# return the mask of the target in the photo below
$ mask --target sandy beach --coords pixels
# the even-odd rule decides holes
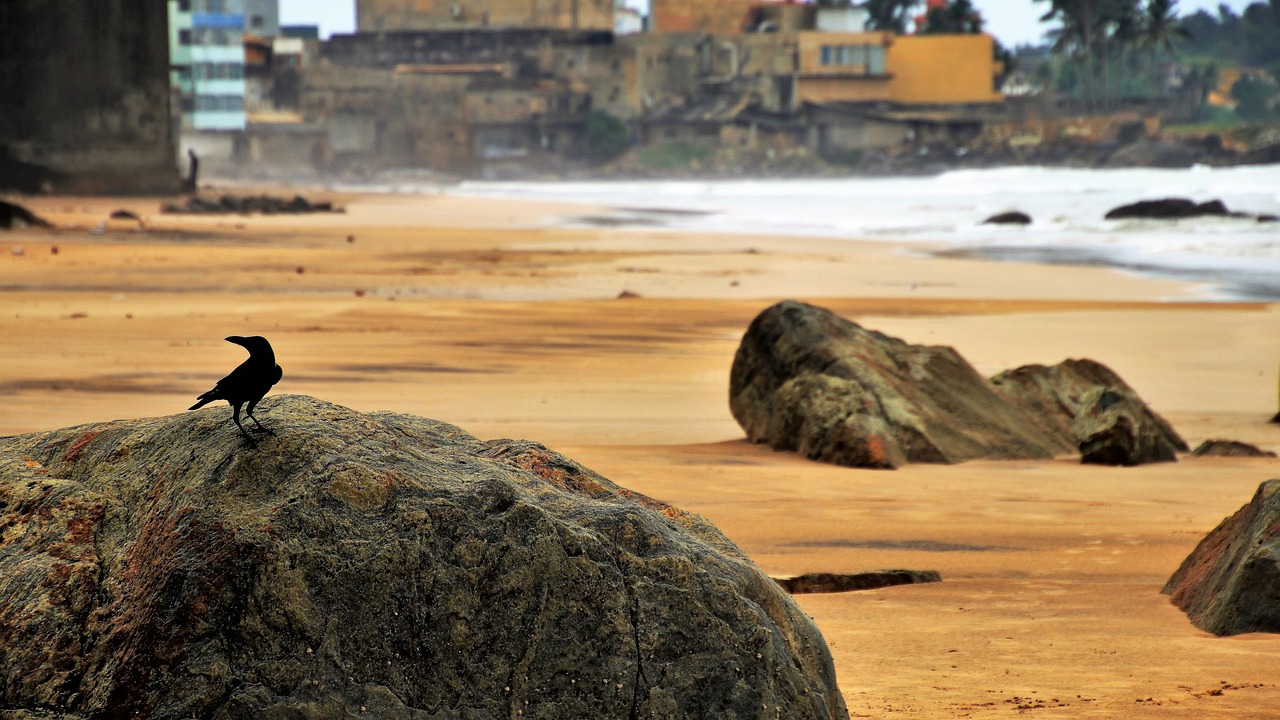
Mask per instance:
[[[33,198],[21,201],[59,229],[0,232],[0,435],[179,412],[244,357],[224,336],[262,334],[271,340],[285,374],[276,392],[307,394],[363,411],[394,410],[451,422],[482,438],[513,437],[540,441],[627,487],[708,517],[771,575],[901,568],[938,570],[944,582],[853,593],[797,596],[832,648],[840,684],[853,717],[1230,718],[1280,717],[1280,683],[1273,671],[1280,635],[1216,638],[1195,628],[1158,590],[1202,537],[1280,471],[1280,459],[1211,458],[1128,469],[1083,466],[1072,460],[911,466],[892,472],[826,466],[748,443],[727,409],[728,370],[741,335],[755,314],[784,297],[805,300],[912,343],[952,345],[985,375],[1023,364],[1089,357],[1114,369],[1191,444],[1226,437],[1280,452],[1280,427],[1267,422],[1277,409],[1280,305],[1204,301],[1203,288],[1092,267],[1040,266],[927,256],[921,249],[843,239],[710,235],[565,225],[563,219],[591,215],[592,207],[448,196],[308,195],[344,205],[346,213],[267,217],[160,215],[160,200]],[[144,222],[106,220],[122,206],[140,214]]]

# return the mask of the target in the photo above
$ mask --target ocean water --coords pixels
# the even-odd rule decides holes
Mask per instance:
[[[1203,283],[1213,298],[1280,300],[1280,224],[1237,218],[1108,221],[1102,217],[1113,207],[1142,200],[1181,196],[1200,202],[1219,199],[1233,212],[1280,215],[1280,165],[1223,168],[1091,170],[1025,167],[954,171],[931,177],[724,181],[473,182],[448,190],[458,194],[584,203],[602,208],[589,218],[562,218],[562,223],[601,224],[690,231],[803,235],[943,245],[943,252],[1017,262],[1103,265],[1141,273]],[[982,225],[991,214],[1011,210],[1026,212],[1034,221],[1028,226]]]

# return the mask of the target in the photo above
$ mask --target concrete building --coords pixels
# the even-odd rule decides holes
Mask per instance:
[[[173,85],[176,89],[182,130],[211,131],[243,131],[247,123],[245,101],[244,0],[169,0],[170,35],[172,49]]]
[[[127,0],[8,0],[0,3],[0,188],[20,191],[98,194],[169,194],[177,191],[179,184],[170,120],[166,10],[162,3]]]
[[[540,29],[612,31],[615,23],[615,0],[357,0],[357,32],[402,31],[437,31],[475,29]]]
[[[281,34],[279,22],[279,0],[244,0],[244,24],[243,29],[246,35],[264,38],[274,38]]]

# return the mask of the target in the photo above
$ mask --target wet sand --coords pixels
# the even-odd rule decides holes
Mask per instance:
[[[701,236],[603,226],[566,229],[560,219],[598,214],[593,208],[436,196],[418,198],[337,195],[347,213],[288,217],[180,217],[157,215],[158,201],[43,198],[23,201],[62,229],[0,232],[1,435],[114,419],[177,413],[244,357],[224,336],[259,333],[271,339],[286,374],[277,391],[309,394],[363,411],[390,409],[449,421],[483,438],[520,437],[541,441],[628,487],[706,515],[772,575],[903,567],[941,571],[943,583],[842,594],[797,596],[831,645],[842,689],[854,717],[1228,717],[1280,717],[1280,685],[1271,670],[1280,636],[1216,638],[1194,629],[1158,590],[1200,538],[1280,470],[1275,459],[1197,459],[1132,469],[1085,467],[1069,460],[908,467],[891,473],[831,467],[748,444],[727,410],[728,369],[742,332],[756,313],[782,297],[807,300],[914,343],[953,345],[985,375],[1026,363],[1087,356],[1115,369],[1192,444],[1222,436],[1280,451],[1280,427],[1265,422],[1275,413],[1280,315],[1272,304],[1202,302],[1201,288],[1102,269],[933,258],[885,244],[781,237]],[[124,220],[101,224],[119,206],[140,212],[146,228]]]

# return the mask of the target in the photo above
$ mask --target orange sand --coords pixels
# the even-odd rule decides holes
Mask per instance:
[[[797,599],[827,637],[852,716],[953,717],[1280,717],[1280,688],[1271,668],[1280,648],[1280,635],[1218,639],[1197,630],[1157,591],[1205,532],[1248,500],[1259,482],[1280,475],[1280,460],[1198,459],[1134,469],[1084,467],[1068,460],[909,467],[892,473],[820,465],[745,443],[727,408],[727,368],[750,318],[773,301],[790,296],[823,305],[861,323],[917,343],[951,344],[985,374],[1025,363],[1089,356],[1116,369],[1194,445],[1211,436],[1239,439],[1280,451],[1280,427],[1265,423],[1275,411],[1280,313],[1270,304],[1202,304],[1196,287],[1087,268],[1047,267],[927,258],[882,244],[810,239],[698,236],[652,231],[557,229],[555,219],[590,209],[464,198],[339,196],[347,214],[267,218],[158,216],[158,201],[43,198],[23,201],[64,228],[0,233],[0,436],[117,418],[178,413],[244,356],[226,334],[269,336],[286,373],[278,391],[313,395],[361,410],[392,409],[450,421],[481,437],[524,437],[541,441],[633,489],[705,515],[773,575],[899,567],[940,570],[944,583]],[[142,213],[147,228],[116,220],[96,229],[117,206]]]

